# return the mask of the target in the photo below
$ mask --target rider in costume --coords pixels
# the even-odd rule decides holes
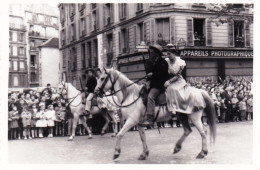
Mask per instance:
[[[86,101],[86,105],[85,109],[87,114],[90,114],[91,102],[93,98],[94,94],[94,91],[97,84],[97,80],[94,75],[94,70],[92,69],[88,69],[87,72],[88,76],[89,76],[87,80],[86,86],[86,90],[88,93],[88,95]]]
[[[164,86],[166,89],[165,94],[166,92],[167,109],[174,114],[177,112],[180,112],[189,114],[191,113],[205,108],[205,103],[203,99],[203,97],[200,92],[193,87],[187,85],[185,80],[184,79],[181,74],[183,69],[186,65],[185,61],[180,58],[181,57],[175,56],[179,54],[177,53],[179,52],[174,49],[173,49],[168,52],[168,58],[164,59],[167,61],[169,67],[168,71],[170,79],[165,82]]]
[[[147,112],[146,110],[147,116],[146,121],[141,124],[141,125],[145,126],[149,126],[153,125],[155,109],[155,101],[158,96],[163,92],[164,88],[164,84],[168,79],[168,65],[166,61],[162,57],[163,53],[162,52],[162,47],[159,45],[152,45],[154,46],[149,46],[149,53],[150,57],[153,61],[152,67],[151,70],[153,72],[149,73],[148,74],[148,79],[146,79],[150,81],[150,90],[148,95],[147,104]]]

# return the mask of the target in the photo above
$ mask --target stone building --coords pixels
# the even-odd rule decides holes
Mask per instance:
[[[62,69],[62,75],[63,79],[73,83],[75,86],[80,87],[79,80],[81,78],[85,84],[86,79],[85,70],[89,67],[109,67],[116,59],[118,69],[124,73],[131,79],[136,79],[141,77],[145,74],[144,69],[143,54],[147,55],[136,48],[142,44],[146,46],[154,44],[159,44],[165,47],[167,43],[176,44],[183,44],[184,48],[181,51],[181,57],[186,60],[187,66],[184,72],[185,78],[192,81],[200,81],[207,79],[217,80],[219,77],[224,79],[228,76],[252,76],[253,60],[253,24],[243,20],[236,20],[218,25],[211,21],[217,14],[208,10],[210,4],[182,3],[94,3],[90,4],[59,4],[60,16],[60,45]],[[249,10],[242,15],[253,16],[253,12]],[[244,6],[248,4],[238,4],[237,7]]]
[[[10,4],[10,26],[9,31],[10,53],[10,64],[9,83],[9,87],[38,87],[43,85],[39,83],[41,82],[40,72],[39,51],[38,47],[49,39],[54,37],[57,38],[59,37],[58,28],[58,10],[53,7],[46,4]]]

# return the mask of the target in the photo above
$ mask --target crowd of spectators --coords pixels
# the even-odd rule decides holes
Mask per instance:
[[[12,92],[8,94],[8,125],[9,139],[27,139],[58,136],[67,136],[71,134],[72,122],[73,116],[64,99],[60,97],[56,90],[49,85],[44,90],[40,92],[30,89],[21,93],[17,92]],[[228,122],[246,121],[253,120],[253,103],[252,80],[247,80],[243,78],[237,79],[230,77],[225,80],[213,82],[210,80],[203,81],[199,83],[188,82],[189,85],[208,91],[214,102],[216,111],[217,122],[221,123]],[[176,116],[171,121],[167,122],[158,123],[157,126],[162,127],[180,127],[181,125]],[[81,122],[78,122],[77,134],[82,135],[86,134]],[[203,124],[207,124],[207,120],[206,115],[203,115],[202,120]],[[132,130],[137,130],[135,126]]]

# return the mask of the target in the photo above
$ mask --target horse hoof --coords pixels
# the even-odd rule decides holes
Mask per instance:
[[[197,155],[196,159],[203,159],[206,155],[207,157],[208,151],[202,151]]]
[[[102,136],[106,133],[103,132],[101,132],[101,136]]]
[[[70,141],[74,140],[73,139],[73,137],[71,137],[67,140]]]
[[[181,146],[180,145],[176,145],[174,149],[173,155],[174,154],[178,153],[181,149]]]
[[[118,158],[120,154],[114,154],[113,159],[114,160]]]
[[[146,160],[146,156],[145,156],[142,154],[141,154],[138,159],[139,160]]]

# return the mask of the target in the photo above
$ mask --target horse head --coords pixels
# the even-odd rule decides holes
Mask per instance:
[[[103,68],[102,71],[100,78],[97,80],[97,84],[95,90],[95,94],[99,95],[100,96],[104,94],[109,90],[113,90],[114,85],[116,81],[115,78],[116,71],[113,69],[109,69]]]
[[[63,96],[66,96],[68,91],[68,87],[67,83],[66,83],[63,81],[61,81],[58,86],[57,92],[61,97],[66,98]]]

